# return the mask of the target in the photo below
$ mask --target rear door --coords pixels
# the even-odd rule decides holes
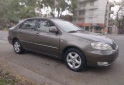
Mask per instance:
[[[36,29],[36,19],[29,19],[27,20],[20,25],[19,28],[18,33],[19,31],[18,36],[19,40],[20,40],[22,45],[26,48],[28,49],[32,49],[36,46],[34,44],[37,32]]]

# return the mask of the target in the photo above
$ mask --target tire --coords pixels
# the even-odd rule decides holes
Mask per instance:
[[[24,53],[25,51],[21,44],[19,40],[15,40],[13,44],[13,46],[15,53],[20,54]]]
[[[87,65],[87,63],[85,62],[87,62],[85,57],[81,51],[77,49],[73,48],[70,49],[65,52],[64,59],[66,66],[71,70],[77,72],[81,72],[79,71],[85,70],[85,69]]]

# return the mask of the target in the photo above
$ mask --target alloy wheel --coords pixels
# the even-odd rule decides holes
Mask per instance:
[[[14,44],[14,48],[17,53],[21,52],[20,51],[20,43],[19,42],[15,42]]]
[[[81,66],[82,60],[81,62],[81,57],[75,52],[70,52],[69,54],[68,52],[67,59],[67,64],[68,64],[70,68],[75,69],[79,68]]]

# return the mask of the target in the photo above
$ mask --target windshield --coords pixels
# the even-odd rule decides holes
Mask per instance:
[[[72,32],[83,31],[83,29],[67,21],[62,20],[58,19],[52,19],[52,21],[56,23],[61,29],[67,32]]]

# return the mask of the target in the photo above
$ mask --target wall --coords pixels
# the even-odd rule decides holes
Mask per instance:
[[[104,23],[105,21],[105,17],[106,9],[107,1],[109,0],[91,0],[91,1],[87,1],[85,5],[86,5],[85,8],[86,9],[85,12],[85,17],[84,15],[85,19],[85,23]],[[79,19],[79,18],[77,20],[78,23],[82,23],[83,21],[83,17]],[[94,1],[94,6],[91,6],[91,3],[89,2],[91,2]],[[93,15],[90,15],[92,8],[93,10]],[[80,2],[80,5],[78,5],[83,7],[83,3],[82,6]],[[79,9],[82,7],[77,8]],[[79,17],[80,15],[77,16]],[[92,17],[92,21],[91,19]]]

